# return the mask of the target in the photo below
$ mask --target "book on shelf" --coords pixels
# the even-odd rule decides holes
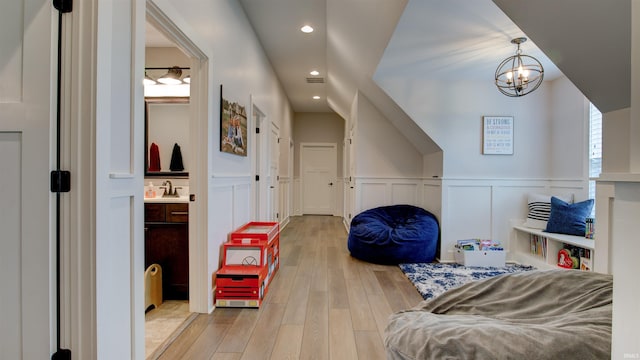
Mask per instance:
[[[537,256],[542,257],[546,257],[547,251],[547,238],[539,235],[531,234],[530,237],[530,253]]]
[[[593,239],[594,237],[594,230],[595,232],[594,225],[594,218],[588,217],[585,222],[585,230],[586,228],[585,234],[585,238],[589,239]]]

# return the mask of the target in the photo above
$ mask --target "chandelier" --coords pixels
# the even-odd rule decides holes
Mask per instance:
[[[510,43],[517,44],[517,49],[515,55],[508,57],[500,63],[495,73],[495,83],[499,91],[505,95],[511,97],[518,97],[526,95],[537,89],[543,81],[544,71],[542,64],[535,58],[531,56],[522,54],[522,50],[520,48],[520,44],[524,43],[527,39],[523,37],[512,39]]]

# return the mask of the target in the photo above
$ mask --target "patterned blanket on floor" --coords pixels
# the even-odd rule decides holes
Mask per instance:
[[[448,290],[475,280],[483,279],[507,273],[514,273],[524,271],[534,270],[534,267],[514,264],[508,264],[504,267],[467,267],[459,264],[451,263],[415,263],[411,264],[399,264],[400,268],[414,285],[425,300],[433,298]]]

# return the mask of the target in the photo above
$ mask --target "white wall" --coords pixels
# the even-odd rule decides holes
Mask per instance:
[[[589,172],[588,156],[589,150],[589,102],[567,77],[562,77],[546,84],[550,90],[549,108],[550,124],[548,139],[548,143],[550,147],[550,157],[547,161],[550,165],[550,175],[554,178],[570,178],[581,177],[587,179]]]
[[[438,154],[429,154],[419,161],[424,162],[422,204],[441,214],[442,239],[441,260],[452,260],[451,248],[457,239],[473,237],[489,237],[501,241],[507,248],[510,235],[510,219],[523,219],[526,215],[526,197],[529,192],[573,193],[579,201],[587,196],[587,163],[585,159],[588,145],[588,121],[585,97],[564,77],[546,82],[535,92],[521,98],[509,98],[499,93],[492,82],[448,83],[428,82],[418,76],[403,79],[378,76],[377,81],[443,150],[442,161]],[[482,117],[497,115],[514,117],[514,155],[482,155]],[[441,205],[433,203],[439,198],[434,195],[439,185],[441,193]],[[384,169],[378,169],[378,174],[384,176]],[[432,176],[441,176],[442,181],[436,180]]]
[[[209,146],[208,222],[208,232],[203,249],[208,255],[207,275],[202,277],[211,288],[213,274],[219,268],[221,244],[226,241],[229,232],[251,220],[254,212],[251,208],[253,166],[251,148],[255,142],[255,134],[249,133],[249,156],[245,157],[219,152],[220,132],[220,84],[225,98],[244,103],[248,112],[254,104],[263,112],[267,121],[274,122],[280,130],[280,137],[291,137],[292,112],[286,96],[254,32],[238,2],[231,0],[221,0],[206,2],[187,0],[177,5],[169,0],[154,1],[188,37],[205,53],[209,60],[208,74]],[[213,308],[213,295],[210,290],[208,302],[209,309]],[[197,23],[207,25],[195,28],[190,25]],[[252,129],[255,124],[249,123],[248,128]]]
[[[355,141],[356,152],[354,177],[394,177],[407,178],[420,177],[422,173],[422,155],[379,111],[362,93],[358,93],[357,112],[355,123],[357,124],[354,136],[357,141]]]
[[[345,120],[336,113],[295,113],[293,129],[294,149],[294,159],[293,163],[294,171],[293,173],[295,177],[300,177],[300,143],[308,142],[311,143],[335,143],[337,146],[337,176],[341,178],[343,172],[341,159],[343,158],[343,144],[345,124]]]
[[[602,130],[602,173],[611,173],[628,172],[630,169],[630,146],[631,136],[630,127],[631,109],[627,108],[602,114],[603,115]]]
[[[538,144],[546,144],[549,134],[549,105],[551,90],[547,83],[533,93],[521,98],[510,98],[503,95],[496,89],[492,81],[482,82],[447,83],[427,80],[418,76],[407,78],[386,78],[378,73],[377,82],[421,127],[444,151],[443,177],[546,177],[549,173],[548,160],[550,156],[550,148]],[[514,155],[482,155],[482,120],[483,116],[514,116]],[[528,151],[537,145],[538,149],[534,152]]]
[[[613,275],[612,343],[611,358],[620,358],[638,357],[640,353],[640,333],[637,329],[637,325],[640,321],[640,307],[637,302],[640,295],[637,276],[639,268],[636,258],[640,250],[640,244],[637,240],[637,224],[640,217],[640,145],[638,139],[638,130],[640,126],[640,89],[638,85],[640,78],[640,5],[636,2],[632,2],[631,87],[631,108],[614,111],[603,114],[603,173],[597,185],[596,233],[595,237],[597,244],[608,245],[606,252],[609,257],[609,269]]]

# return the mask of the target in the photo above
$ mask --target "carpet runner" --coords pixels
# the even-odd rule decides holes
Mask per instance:
[[[411,264],[399,264],[400,268],[403,272],[414,285],[425,300],[433,298],[452,288],[460,286],[471,281],[483,279],[507,273],[514,273],[523,271],[536,270],[531,266],[526,266],[515,264],[508,264],[504,267],[467,267],[463,265],[452,263],[413,263]]]

